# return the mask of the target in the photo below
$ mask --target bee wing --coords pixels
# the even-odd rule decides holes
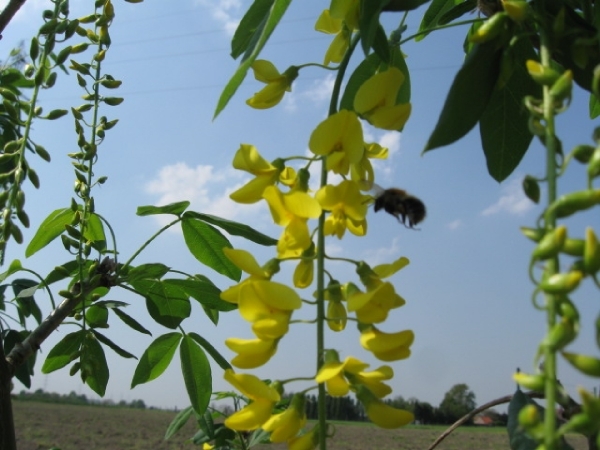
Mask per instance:
[[[380,196],[384,193],[385,189],[373,182],[369,190],[371,195],[376,198]]]

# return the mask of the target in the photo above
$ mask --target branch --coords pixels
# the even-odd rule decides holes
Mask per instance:
[[[471,419],[477,414],[485,410],[498,405],[510,402],[514,394],[510,394],[491,401],[476,408],[458,420],[441,434],[427,450],[432,450],[458,427]],[[533,392],[524,393],[531,398],[544,398],[544,394]]]
[[[25,4],[26,0],[10,0],[4,9],[0,14],[0,40],[3,32],[19,9]]]

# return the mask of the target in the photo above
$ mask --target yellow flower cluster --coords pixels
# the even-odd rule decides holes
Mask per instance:
[[[410,114],[410,104],[396,102],[405,77],[397,67],[384,66],[356,90],[352,110],[343,109],[329,116],[315,127],[307,144],[312,155],[277,159],[268,163],[253,145],[242,144],[234,156],[233,166],[252,175],[251,179],[229,196],[236,202],[249,204],[265,200],[274,223],[282,228],[277,244],[276,257],[262,266],[247,251],[225,248],[225,255],[247,275],[241,282],[222,292],[222,299],[237,305],[240,314],[251,326],[254,339],[228,338],[225,343],[236,355],[231,362],[237,369],[251,369],[264,365],[275,355],[279,342],[288,331],[293,312],[301,308],[303,301],[293,288],[272,279],[282,263],[293,261],[296,265],[293,275],[294,288],[305,289],[313,285],[316,259],[324,260],[324,249],[316,247],[315,233],[342,239],[347,231],[356,236],[367,235],[366,213],[374,197],[362,193],[372,188],[375,178],[371,159],[386,159],[389,151],[376,143],[365,142],[362,121],[384,130],[402,130]],[[388,318],[390,311],[406,303],[387,279],[409,263],[405,257],[390,264],[383,264],[372,268],[363,262],[354,261],[360,283],[341,283],[330,276],[328,286],[316,294],[317,302],[326,302],[325,317],[317,318],[335,332],[342,332],[350,320],[359,325],[361,346],[379,360],[389,362],[409,358],[414,335],[412,331],[384,332],[377,327]],[[292,450],[314,449],[319,437],[319,425],[301,435],[306,423],[303,392],[294,396],[282,412],[282,387],[277,383],[268,385],[255,376],[227,370],[224,377],[249,401],[246,406],[226,419],[225,425],[233,430],[250,431],[261,428],[269,433],[272,442],[286,442]],[[393,378],[393,369],[386,364],[370,371],[367,364],[352,356],[341,361],[337,352],[330,350],[314,378],[315,384],[323,384],[330,396],[343,396],[353,391],[373,423],[385,428],[399,427],[413,421],[412,413],[390,407],[382,399],[393,391],[385,382]],[[358,29],[360,0],[332,0],[330,7],[317,19],[316,30],[336,35],[325,56],[325,65],[341,62],[348,49],[352,33]],[[279,103],[298,75],[300,67],[293,66],[281,74],[269,61],[257,60],[252,65],[255,78],[267,85],[246,102],[252,107],[260,109],[269,108]],[[341,177],[341,181],[323,185],[314,193],[309,188],[309,166],[320,161],[326,171]],[[311,219],[324,218],[322,229],[310,229]],[[288,164],[293,160],[307,161],[305,167],[296,170]],[[319,287],[324,285],[324,273],[319,273]]]

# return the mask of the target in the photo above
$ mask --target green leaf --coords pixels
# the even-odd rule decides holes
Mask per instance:
[[[91,333],[83,341],[82,351],[80,360],[81,364],[81,374],[84,381],[92,390],[103,398],[109,378],[109,369],[106,361],[106,357],[101,345]]]
[[[255,0],[251,5],[240,22],[233,36],[231,44],[231,55],[233,59],[236,59],[247,50],[253,40],[256,40],[255,36],[261,32],[268,17],[270,8],[273,6],[274,0]]]
[[[170,267],[160,263],[151,263],[147,264],[144,264],[130,269],[128,273],[126,278],[129,283],[134,280],[145,279],[159,279],[170,271]]]
[[[32,316],[36,319],[37,323],[41,323],[42,317],[42,313],[33,296],[39,285],[37,281],[29,279],[16,279],[11,282],[16,302],[18,306],[18,313],[22,323],[24,323],[24,318]]]
[[[159,336],[156,340],[151,343],[142,356],[136,368],[132,381],[131,388],[155,379],[165,371],[172,359],[182,337],[180,333],[174,332]]]
[[[366,57],[368,55],[380,27],[379,21],[379,17],[383,7],[390,1],[388,0],[360,0],[360,6],[359,27],[361,38],[361,46]]]
[[[0,276],[0,283],[2,282],[11,275],[21,270],[22,268],[21,262],[17,259],[12,261],[7,271],[3,272]]]
[[[79,331],[68,334],[51,349],[41,369],[42,373],[47,374],[62,368],[72,361],[72,357],[74,353],[80,350],[85,334],[84,329]]]
[[[165,283],[177,286],[184,290],[186,294],[198,301],[202,305],[212,309],[225,312],[237,309],[237,305],[223,300],[220,298],[221,290],[217,287],[207,278],[201,275],[196,275],[196,278],[180,279],[174,279],[164,280]]]
[[[182,373],[191,404],[197,414],[203,414],[206,410],[209,404],[212,392],[212,378],[210,364],[204,352],[192,338],[188,336],[184,336],[180,346],[180,356]]]
[[[94,213],[90,213],[88,217],[87,223],[84,232],[84,238],[91,242],[92,246],[96,249],[100,251],[104,250],[106,247],[106,237],[104,231],[103,223],[98,215]]]
[[[45,283],[49,285],[53,283],[64,279],[72,276],[79,269],[79,265],[76,260],[72,260],[54,268],[44,279]]]
[[[188,296],[182,288],[157,280],[138,280],[131,283],[135,290],[146,298],[146,305],[149,313],[156,322],[168,328],[174,329],[178,327],[182,321],[190,315],[191,311],[191,305]]]
[[[18,366],[15,372],[15,376],[22,384],[28,388],[31,388],[31,378],[34,373],[35,362],[37,353],[35,353],[23,363]],[[17,331],[15,330],[5,330],[4,333],[0,334],[0,338],[4,338],[3,346],[5,355],[10,353],[16,344],[23,342],[30,334],[30,332],[26,330]]]
[[[69,208],[63,208],[54,211],[41,223],[37,231],[26,249],[26,257],[29,257],[46,246],[53,240],[63,233],[66,225],[71,223],[74,217],[74,212]]]
[[[175,417],[169,425],[165,434],[164,439],[167,440],[179,431],[188,421],[194,411],[194,410],[191,406],[184,409],[177,413]]]
[[[145,328],[138,322],[130,316],[121,310],[117,308],[113,309],[113,310],[116,315],[127,325],[131,328],[141,333],[147,334],[151,336],[153,334]]]
[[[204,338],[196,333],[192,332],[187,335],[193,339],[201,346],[205,349],[213,359],[223,370],[232,369],[232,367],[228,361],[212,346],[212,344]]]
[[[173,214],[178,216],[181,215],[190,204],[190,201],[183,201],[161,206],[141,206],[137,208],[136,214],[139,216],[144,216],[160,214]]]
[[[85,309],[85,316],[86,322],[90,327],[95,328],[108,328],[108,316],[109,316],[107,308],[96,304],[94,304]]]
[[[467,0],[452,7],[451,9],[444,13],[442,15],[437,22],[437,25],[445,25],[460,17],[464,15],[472,12],[477,6],[477,0]]]
[[[433,0],[424,14],[418,31],[423,32],[431,29],[438,24],[441,17],[455,6],[455,0]],[[425,38],[428,33],[424,33],[416,37],[415,41],[419,41]]]
[[[125,302],[114,300],[102,300],[94,302],[94,305],[101,305],[105,307],[105,308],[114,309],[129,306],[129,304]]]
[[[223,252],[223,248],[232,248],[230,242],[215,228],[201,221],[184,217],[181,223],[185,242],[188,248],[192,254],[198,261],[235,281],[239,281],[241,277],[241,270],[228,259]]]
[[[520,425],[518,419],[518,415],[521,409],[527,405],[534,404],[542,417],[544,413],[544,409],[519,389],[517,389],[510,402],[508,408],[508,415],[507,428],[511,450],[534,450],[538,448],[538,444],[526,432]],[[558,447],[562,450],[574,450],[562,437]]]
[[[244,79],[248,70],[264,46],[290,4],[292,0],[275,0],[268,16],[264,22],[264,26],[260,27],[252,38],[252,43],[248,45],[243,61],[227,84],[220,96],[213,118],[213,121],[225,107],[236,91]]]
[[[184,218],[188,217],[200,220],[207,223],[214,225],[222,229],[231,235],[243,237],[252,242],[265,246],[273,246],[277,244],[277,240],[258,231],[248,225],[211,215],[199,213],[194,211],[189,211],[184,214]]]
[[[467,134],[480,119],[486,108],[499,75],[501,52],[494,41],[475,45],[467,57],[462,67],[456,75],[435,128],[426,145],[424,152],[453,143]]]
[[[123,349],[108,338],[96,330],[92,330],[96,338],[102,343],[108,346],[120,356],[124,358],[130,358],[137,359],[137,357]]]
[[[489,174],[498,182],[505,180],[516,168],[529,147],[533,137],[528,127],[529,113],[523,106],[523,98],[528,95],[541,98],[541,88],[529,75],[525,67],[525,60],[537,58],[532,45],[528,40],[520,40],[512,47],[514,58],[514,70],[504,87],[494,89],[486,108],[480,119],[480,135]]]
[[[594,119],[600,115],[600,102],[594,94],[590,94],[589,107],[589,111],[590,119]]]

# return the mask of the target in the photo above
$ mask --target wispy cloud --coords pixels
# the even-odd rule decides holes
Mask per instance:
[[[180,162],[175,164],[164,166],[155,177],[144,185],[144,192],[158,197],[154,204],[163,205],[179,201],[187,200],[191,202],[190,208],[204,213],[217,215],[221,217],[232,219],[241,214],[256,214],[255,205],[248,205],[251,207],[241,208],[229,198],[229,194],[238,188],[245,182],[241,180],[241,175],[231,169],[217,169],[209,165],[199,165],[195,167],[190,167],[186,163]],[[235,185],[230,181],[235,179]]]
[[[462,220],[458,219],[457,219],[448,223],[447,226],[450,230],[455,230],[462,226]]]
[[[393,238],[391,244],[384,247],[382,247],[372,250],[366,251],[366,258],[371,266],[390,262],[397,258],[400,253],[399,242],[399,238]]]
[[[501,195],[497,202],[482,211],[482,216],[488,216],[501,213],[506,213],[514,215],[520,215],[525,213],[534,207],[534,203],[525,196],[521,185],[521,181],[519,178],[515,178],[501,188]]]
[[[233,35],[233,34],[239,23],[239,17],[241,10],[242,2],[239,0],[196,0],[197,3],[207,8],[215,21],[222,25],[224,29],[229,35]]]

